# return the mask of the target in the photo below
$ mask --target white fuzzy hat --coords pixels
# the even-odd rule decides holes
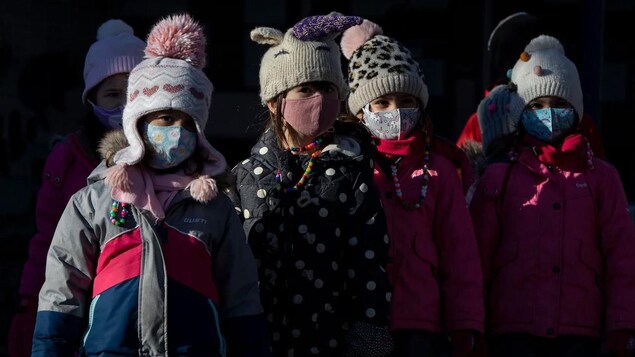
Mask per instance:
[[[573,107],[581,119],[583,115],[583,97],[579,75],[575,64],[566,57],[563,46],[556,38],[545,35],[541,35],[531,40],[527,46],[512,70],[511,82],[516,83],[518,95],[523,99],[524,103],[511,106],[510,113],[514,118],[519,118],[526,104],[539,97],[546,96],[555,96],[567,100]]]
[[[342,34],[341,45],[343,54],[349,60],[348,67],[348,81],[351,93],[348,98],[349,111],[354,114],[358,113],[367,103],[380,96],[395,92],[402,92],[418,97],[425,109],[429,100],[428,88],[424,82],[419,65],[413,58],[409,50],[396,40],[383,35],[383,29],[371,21],[364,20],[362,24],[348,29]]]
[[[260,84],[260,96],[263,105],[279,94],[302,83],[314,81],[325,81],[333,83],[338,89],[340,98],[344,99],[348,93],[348,88],[343,77],[339,48],[333,39],[348,27],[361,23],[362,19],[355,16],[346,16],[336,13],[326,15],[312,16],[303,19],[291,28],[284,34],[279,30],[267,27],[258,27],[251,31],[251,39],[260,44],[273,45],[265,53],[261,61],[259,74]]]
[[[108,77],[117,74],[130,72],[135,66],[143,60],[143,52],[146,45],[144,41],[135,36],[133,28],[120,19],[110,19],[102,24],[97,31],[97,41],[91,45],[86,55],[83,74],[85,85],[82,95],[82,101],[85,105],[88,92],[102,81]]]
[[[155,24],[148,36],[145,52],[147,58],[132,70],[129,77],[127,90],[128,100],[123,112],[123,127],[129,146],[117,152],[114,158],[116,164],[134,165],[144,158],[145,146],[137,127],[138,120],[148,113],[170,109],[179,110],[191,116],[195,123],[198,133],[198,145],[207,152],[209,160],[225,162],[223,156],[211,146],[204,135],[213,89],[213,85],[202,70],[206,63],[206,40],[201,26],[187,14],[169,16]]]

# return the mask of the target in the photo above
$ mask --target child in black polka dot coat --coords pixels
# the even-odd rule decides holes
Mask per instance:
[[[252,39],[260,43],[275,44],[263,57],[260,71],[261,99],[271,113],[268,126],[251,151],[251,156],[234,167],[235,189],[230,195],[243,220],[243,225],[258,264],[261,300],[269,321],[269,329],[274,356],[305,356],[312,355],[335,356],[388,356],[392,347],[387,318],[390,293],[386,270],[388,246],[385,219],[373,181],[373,146],[369,136],[359,124],[337,122],[336,118],[347,89],[341,70],[339,49],[333,38],[343,29],[358,22],[360,18],[333,14],[306,18],[285,33],[270,28],[258,28],[252,31]]]

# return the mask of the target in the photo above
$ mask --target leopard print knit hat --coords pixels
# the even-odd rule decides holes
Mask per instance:
[[[342,54],[349,60],[348,67],[348,83],[350,87],[350,93],[348,99],[348,106],[351,113],[356,114],[368,103],[379,96],[395,92],[406,93],[418,97],[424,109],[427,105],[429,96],[427,87],[423,80],[423,76],[418,64],[413,58],[409,50],[394,39],[383,35],[383,29],[371,21],[364,20],[362,24],[349,28],[343,33],[341,41]]]

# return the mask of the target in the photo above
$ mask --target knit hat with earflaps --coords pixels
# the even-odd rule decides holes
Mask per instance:
[[[397,92],[403,92],[417,97],[425,108],[428,102],[429,94],[419,66],[408,49],[394,39],[383,35],[383,29],[371,21],[364,20],[362,24],[347,29],[342,35],[341,44],[343,54],[349,60],[348,67],[348,82],[351,92],[348,98],[348,107],[352,114],[357,114],[365,105],[381,95]]]
[[[128,100],[123,113],[123,127],[129,146],[117,152],[113,160],[116,165],[110,168],[106,176],[106,183],[113,187],[119,187],[125,191],[125,167],[139,163],[144,158],[145,146],[142,137],[138,130],[138,121],[147,114],[158,111],[171,109],[181,111],[193,118],[198,134],[198,148],[205,152],[207,173],[192,182],[192,187],[202,187],[203,193],[191,189],[192,196],[202,201],[215,197],[216,193],[215,183],[207,175],[217,175],[223,173],[226,167],[226,160],[217,150],[210,145],[204,134],[213,89],[213,85],[202,70],[207,62],[205,50],[206,42],[202,27],[187,14],[167,16],[155,24],[148,36],[145,52],[147,58],[135,67],[130,73],[127,90]],[[203,185],[202,180],[207,180],[208,185]],[[213,187],[207,188],[211,183]]]
[[[583,115],[583,97],[579,75],[575,64],[566,57],[563,46],[556,38],[544,34],[533,39],[525,48],[512,70],[511,80],[517,87],[518,94],[524,101],[520,103],[513,103],[510,107],[510,115],[514,118],[518,119],[527,104],[538,97],[553,96],[565,99],[574,107],[580,121]]]
[[[146,46],[145,42],[135,36],[133,28],[123,21],[118,19],[112,19],[103,23],[97,30],[97,41],[91,45],[86,55],[83,74],[85,86],[82,95],[82,103],[86,103],[88,92],[106,78],[117,74],[130,72],[133,68],[143,60],[144,50]]]
[[[361,23],[362,18],[354,16],[346,16],[336,13],[326,15],[312,16],[303,19],[284,33],[276,29],[267,27],[258,27],[251,31],[251,39],[257,43],[273,46],[266,51],[261,60],[259,76],[260,82],[260,95],[263,106],[268,101],[288,89],[307,82],[318,81],[326,81],[332,83],[337,87],[340,99],[344,99],[348,93],[348,88],[343,77],[339,47],[334,40],[341,32],[351,26]]]

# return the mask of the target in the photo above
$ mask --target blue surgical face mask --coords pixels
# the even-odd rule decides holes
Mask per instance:
[[[144,122],[144,128],[148,142],[152,145],[154,152],[149,162],[149,166],[158,169],[167,169],[178,165],[191,156],[195,149],[197,142],[197,134],[180,126],[160,126],[154,125]]]
[[[379,112],[370,112],[369,104],[363,108],[363,123],[368,128],[372,135],[378,138],[388,140],[401,140],[406,138],[416,126],[420,118],[420,112],[418,108],[403,108]]]
[[[87,101],[91,104],[94,113],[97,117],[102,125],[108,130],[118,129],[122,129],[122,116],[124,107],[123,105],[115,107],[110,109],[102,107],[96,105],[90,101]]]
[[[529,109],[524,110],[521,121],[527,133],[542,141],[548,142],[552,142],[558,139],[570,129],[574,125],[575,117],[575,112],[573,108],[545,108],[533,110]]]

